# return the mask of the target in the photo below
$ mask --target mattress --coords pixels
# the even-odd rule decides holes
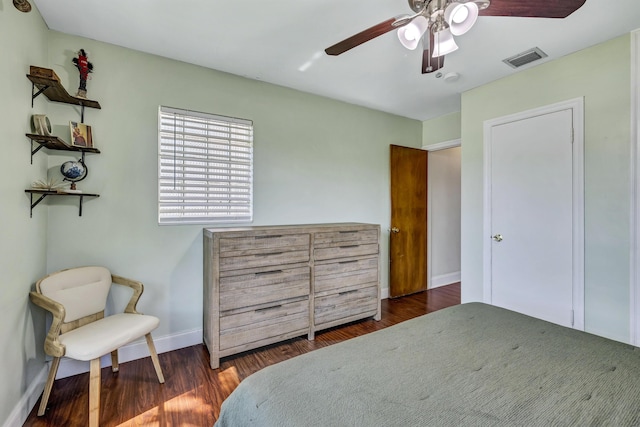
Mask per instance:
[[[469,303],[448,308],[407,321],[394,326],[305,354],[258,371],[244,380],[223,404],[216,427],[258,426],[262,427],[355,426],[629,426],[640,425],[640,351],[635,347],[553,324],[493,306],[477,303]]]

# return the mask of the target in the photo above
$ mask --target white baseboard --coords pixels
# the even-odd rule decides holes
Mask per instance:
[[[389,297],[389,289],[388,287],[386,288],[381,288],[381,299],[388,299]]]
[[[202,343],[203,341],[203,330],[200,328],[191,331],[187,331],[175,334],[158,337],[154,337],[154,343],[158,354]],[[149,356],[149,351],[145,340],[131,343],[119,349],[118,355],[119,363],[122,363],[147,357]],[[61,361],[56,378],[57,379],[68,377],[89,371],[89,362],[80,361],[63,358]],[[111,366],[111,359],[109,354],[101,358],[101,367]]]
[[[11,427],[22,426],[27,419],[32,409],[40,397],[45,385],[48,373],[49,366],[46,363],[38,373],[8,417],[2,427]]]
[[[461,281],[461,271],[450,273],[433,277],[432,277],[429,289],[431,289],[459,282]]]

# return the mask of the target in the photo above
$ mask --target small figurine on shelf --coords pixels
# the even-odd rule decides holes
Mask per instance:
[[[80,82],[78,91],[75,97],[86,98],[87,89],[86,88],[86,82],[89,77],[89,73],[93,72],[93,64],[90,62],[88,60],[87,54],[83,48],[78,51],[78,56],[72,60],[76,67],[79,71],[80,78]]]

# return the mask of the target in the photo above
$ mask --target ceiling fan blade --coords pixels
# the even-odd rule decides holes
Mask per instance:
[[[401,25],[394,26],[393,23],[396,22],[397,18],[393,18],[378,24],[350,37],[324,50],[326,53],[334,56],[339,55],[357,46],[386,33],[392,30],[399,28]]]
[[[485,9],[479,11],[479,16],[505,16],[555,18],[565,18],[585,4],[586,0],[529,0],[525,1],[519,0],[491,0],[490,5]]]
[[[423,52],[422,69],[421,67],[422,74],[431,73],[438,70],[444,66],[444,61],[445,57],[444,55],[437,57],[432,57],[432,52],[430,47],[434,45],[434,37],[433,33],[429,30],[429,47],[424,49]]]

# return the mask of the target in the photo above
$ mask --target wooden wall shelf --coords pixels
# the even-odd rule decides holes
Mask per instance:
[[[79,216],[82,216],[82,209],[83,201],[84,197],[101,197],[97,194],[91,193],[82,193],[68,192],[61,190],[50,190],[32,189],[28,189],[24,191],[29,194],[31,198],[31,202],[30,217],[32,217],[32,211],[45,197],[50,196],[74,196],[79,197]],[[34,195],[41,195],[34,203],[33,199]]]
[[[33,155],[35,154],[43,148],[54,150],[80,152],[82,153],[82,162],[84,162],[85,153],[92,153],[99,154],[100,152],[97,148],[74,146],[67,143],[56,136],[49,136],[33,134],[24,134],[29,138],[32,143],[31,150],[31,164],[33,164]],[[39,143],[34,149],[33,142]]]
[[[84,122],[84,108],[88,107],[97,109],[101,109],[99,102],[70,95],[62,85],[53,71],[45,69],[54,78],[28,74],[26,76],[32,83],[32,109],[33,107],[33,100],[41,94],[43,94],[51,101],[73,105],[77,105],[81,107],[81,122]],[[84,163],[85,153],[101,153],[98,149],[91,147],[87,147],[75,146],[67,143],[58,137],[50,135],[48,136],[28,133],[25,134],[30,141],[31,145],[31,163],[33,163],[33,155],[43,148],[54,150],[76,152],[80,152],[82,156],[81,162]],[[82,209],[84,197],[99,197],[99,195],[94,193],[63,191],[65,190],[26,189],[25,192],[30,195],[30,217],[32,217],[33,209],[43,200],[48,196],[74,196],[79,198],[79,216],[82,216]],[[39,69],[40,67],[31,66],[32,74],[34,69]],[[37,198],[34,202],[34,194]],[[34,143],[38,145],[34,147]]]
[[[32,108],[33,106],[33,100],[42,93],[51,101],[64,103],[74,105],[79,105],[81,108],[81,122],[84,122],[84,108],[87,107],[101,109],[101,107],[98,101],[81,98],[70,95],[58,80],[44,77],[27,74],[26,76],[32,83]]]
[[[84,106],[92,108],[101,109],[101,107],[98,101],[80,98],[70,95],[58,80],[27,74],[27,78],[33,83],[33,85],[39,89],[38,93],[32,94],[34,99],[43,92],[49,100],[56,102],[60,102],[75,105]]]

